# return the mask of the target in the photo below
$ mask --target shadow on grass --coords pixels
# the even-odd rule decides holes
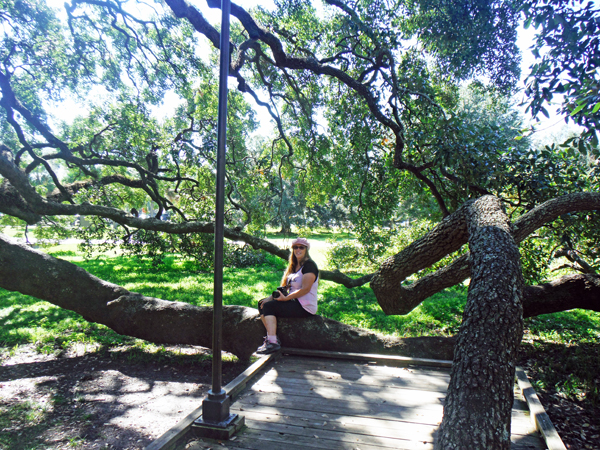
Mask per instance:
[[[536,389],[551,395],[558,394],[572,400],[588,403],[596,407],[600,407],[600,343],[558,343],[539,341],[523,342],[520,353],[520,363],[526,367],[529,376],[534,379],[533,383]]]
[[[0,366],[0,381],[4,384],[3,391],[10,390],[13,394],[0,399],[0,426],[3,431],[0,437],[0,448],[15,449],[83,447],[81,448],[143,448],[187,414],[199,406],[211,383],[211,356],[206,350],[190,347],[161,349],[153,353],[126,347],[118,351],[108,351],[108,347],[101,347],[98,351],[74,357],[34,356],[26,349],[20,349],[25,357],[20,360],[21,354],[17,353],[8,365]],[[248,366],[232,358],[223,360],[223,381],[228,383]],[[26,396],[14,395],[24,389],[28,390]]]

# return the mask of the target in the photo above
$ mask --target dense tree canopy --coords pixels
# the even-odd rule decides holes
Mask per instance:
[[[600,9],[592,2],[570,2],[542,0],[524,4],[523,8],[527,17],[526,26],[533,26],[539,30],[536,41],[532,47],[537,60],[528,78],[527,93],[531,99],[530,108],[534,115],[540,112],[548,115],[545,106],[557,94],[563,96],[562,111],[566,120],[572,120],[585,128],[579,147],[582,152],[588,150],[598,150],[598,130],[600,126],[600,37]],[[590,141],[586,149],[586,140]]]
[[[229,92],[225,237],[286,258],[288,253],[261,238],[266,226],[297,227],[316,225],[351,227],[375,273],[355,279],[336,271],[321,271],[321,277],[352,287],[369,282],[381,306],[388,314],[406,313],[435,292],[473,276],[454,369],[465,371],[467,354],[502,351],[487,339],[470,339],[477,326],[495,332],[510,354],[521,339],[522,317],[579,306],[598,310],[599,222],[597,123],[598,10],[594,6],[559,2],[409,0],[397,2],[382,0],[280,0],[272,11],[259,7],[249,10],[233,3],[230,74],[235,86]],[[40,0],[0,0],[2,39],[0,47],[0,211],[4,223],[18,220],[36,227],[41,236],[60,236],[75,231],[85,238],[102,237],[106,244],[159,256],[173,249],[206,261],[212,250],[216,133],[218,28],[207,20],[203,8],[220,8],[219,1],[209,0],[200,7],[182,0],[147,2],[74,0],[57,9]],[[0,269],[0,286],[43,298],[125,333],[164,343],[165,328],[153,334],[143,327],[144,319],[169,316],[181,326],[180,341],[209,344],[192,319],[208,315],[185,305],[142,297],[2,240],[4,264]],[[520,74],[516,30],[522,18],[540,28],[536,48],[541,60],[532,67],[527,92],[533,113],[541,112],[554,93],[565,94],[564,112],[586,128],[586,133],[559,146],[537,148],[519,133],[523,127],[511,101]],[[506,405],[510,405],[514,356],[503,356],[482,369],[482,374],[500,373],[498,412],[482,447],[505,448]],[[97,292],[89,308],[73,297],[65,300],[63,286],[49,293],[46,277],[55,270],[67,284],[71,272]],[[587,273],[534,288],[522,283],[547,281],[549,255],[565,256],[574,270]],[[389,246],[409,216],[427,218],[432,226],[420,239]],[[456,411],[473,401],[454,383],[445,423],[454,423]],[[257,332],[247,310],[233,308],[231,320],[251,333]],[[444,424],[444,442],[470,444]],[[14,274],[37,272],[40,283],[22,283]],[[507,319],[481,325],[485,310]],[[67,120],[70,103],[79,106],[75,120]],[[442,267],[426,274],[420,272],[437,263]],[[420,278],[408,285],[405,279],[415,273]],[[256,133],[269,120],[273,129]]]
[[[231,75],[237,80],[237,90],[230,90],[228,153],[227,224],[259,237],[265,226],[352,225],[370,258],[383,255],[390,236],[380,231],[401,221],[408,197],[422,191],[420,203],[435,201],[434,218],[447,216],[470,197],[486,194],[498,195],[519,214],[557,195],[591,189],[598,176],[587,160],[569,149],[530,149],[526,140],[514,141],[521,122],[503,95],[515,85],[519,72],[516,27],[520,12],[513,3],[408,2],[400,7],[384,2],[345,3],[330,1],[317,8],[308,2],[280,2],[274,12],[258,9],[252,15],[234,4]],[[94,216],[85,236],[106,235],[109,219],[122,225],[115,233],[126,242],[153,242],[196,251],[202,238],[170,237],[156,234],[157,227],[131,220],[149,215],[189,225],[184,228],[162,224],[159,229],[176,233],[199,231],[212,219],[216,97],[213,47],[218,47],[218,32],[197,9],[183,2],[158,3],[151,7],[115,2],[74,2],[62,11],[49,8],[44,2],[8,2],[3,3],[2,93],[6,120],[2,127],[2,140],[38,192],[52,203],[68,202],[73,206],[40,213],[0,200],[4,212],[32,224],[49,221],[55,226],[73,222],[60,214]],[[77,102],[83,114],[71,123],[61,121],[61,99]],[[271,116],[275,134],[249,139],[258,124],[257,115]],[[179,107],[159,115],[166,99]],[[467,86],[464,80],[479,75],[488,77]]]

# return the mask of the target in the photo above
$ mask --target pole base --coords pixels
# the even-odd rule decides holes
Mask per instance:
[[[199,437],[223,440],[228,440],[242,428],[245,424],[245,418],[236,414],[230,414],[226,420],[217,423],[204,421],[202,415],[194,421],[191,427],[192,432],[195,436]]]

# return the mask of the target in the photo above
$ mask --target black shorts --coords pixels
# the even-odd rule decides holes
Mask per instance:
[[[278,301],[269,296],[258,307],[260,315],[269,316],[273,316],[285,318],[303,318],[312,316],[314,315],[305,310],[297,299],[293,299],[288,301]]]

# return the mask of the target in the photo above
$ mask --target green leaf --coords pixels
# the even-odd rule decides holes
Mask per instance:
[[[571,112],[570,116],[573,116],[582,110],[586,107],[586,104],[584,103],[578,106]]]

